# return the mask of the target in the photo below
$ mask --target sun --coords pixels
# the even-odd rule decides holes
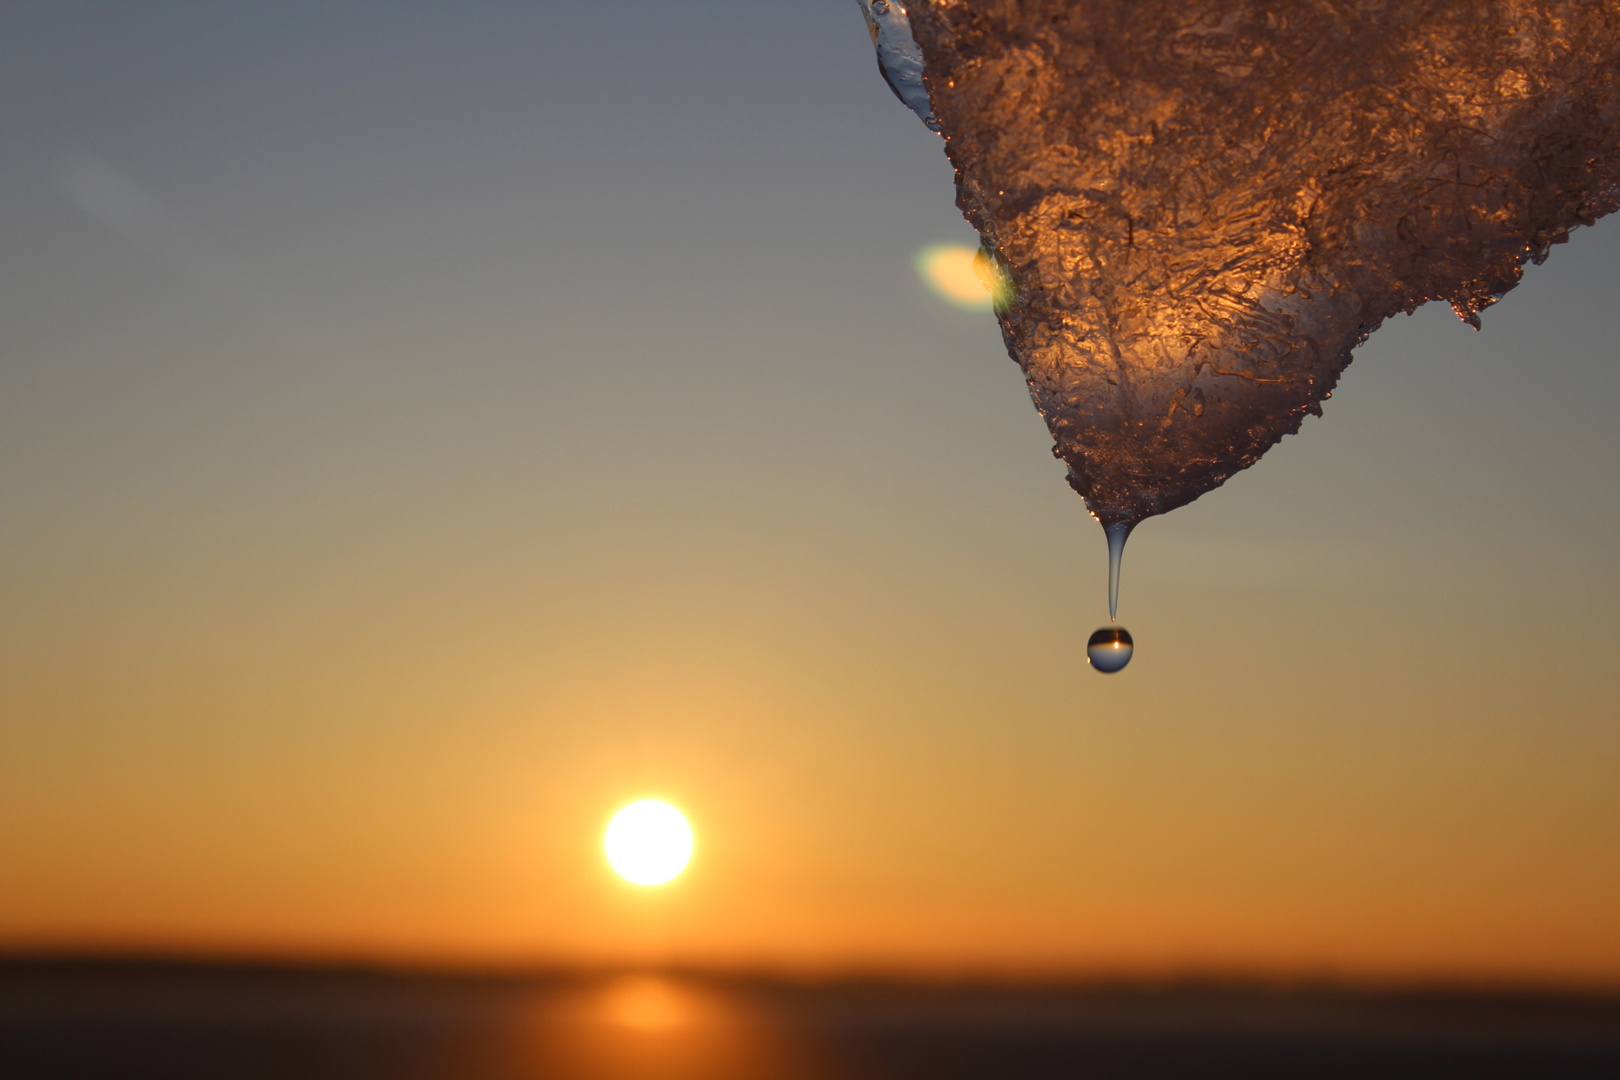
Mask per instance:
[[[604,849],[609,863],[618,874],[631,883],[644,886],[654,886],[664,884],[679,875],[689,862],[694,846],[692,830],[683,815],[674,807],[663,801],[648,799],[629,804],[617,812],[608,826],[604,838]]]

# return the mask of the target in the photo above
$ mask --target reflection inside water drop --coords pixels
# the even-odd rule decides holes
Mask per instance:
[[[1129,631],[1119,627],[1103,627],[1094,632],[1088,640],[1087,655],[1092,667],[1103,673],[1112,673],[1120,671],[1129,663],[1135,647]]]

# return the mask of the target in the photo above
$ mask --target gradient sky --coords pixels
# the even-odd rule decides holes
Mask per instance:
[[[990,314],[958,310],[920,282],[912,260],[928,244],[970,242],[940,144],[882,84],[854,0],[618,4],[48,3],[0,6],[0,948],[168,949],[483,963],[669,961],[825,970],[1228,972],[1620,982],[1620,430],[1615,298],[1620,289],[1620,224],[1582,229],[1472,331],[1441,306],[1396,319],[1363,347],[1322,417],[1223,488],[1138,530],[1127,553],[1120,616],[1139,642],[1134,664],[1111,679],[1086,669],[1083,640],[1106,616],[1103,535],[1070,490]],[[599,842],[613,809],[647,795],[681,805],[699,837],[692,867],[670,887],[641,892],[611,876]]]

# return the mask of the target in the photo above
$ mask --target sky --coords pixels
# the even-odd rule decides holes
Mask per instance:
[[[1104,537],[1065,480],[991,314],[949,304],[918,276],[919,252],[976,240],[958,212],[942,144],[883,85],[854,1],[533,4],[50,2],[0,8],[0,949],[185,953],[481,965],[674,963],[798,972],[1450,979],[1620,985],[1620,512],[1616,508],[1620,224],[1581,229],[1472,330],[1441,305],[1392,321],[1361,348],[1325,412],[1219,490],[1136,529],[1125,558],[1120,614],[1138,648],[1119,676],[1087,669],[1084,640],[1107,619]],[[614,877],[600,843],[614,810],[644,797],[680,806],[697,839],[688,871],[653,890]]]

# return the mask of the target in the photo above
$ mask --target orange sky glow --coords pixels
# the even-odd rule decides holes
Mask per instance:
[[[1473,330],[1431,305],[1373,335],[1321,416],[1216,492],[1137,529],[1125,558],[1119,618],[1137,642],[1131,667],[1106,679],[1086,667],[1085,639],[1107,621],[1104,536],[1070,489],[989,309],[945,303],[913,261],[938,245],[974,251],[938,139],[888,95],[854,4],[782,5],[784,50],[745,48],[752,23],[724,4],[538,13],[499,4],[361,18],[345,6],[132,6],[104,19],[34,8],[1,13],[4,267],[0,423],[0,950],[264,956],[472,966],[683,965],[804,973],[1155,977],[1185,974],[1620,985],[1620,499],[1620,351],[1608,312],[1620,280],[1620,225],[1581,229]],[[646,797],[678,806],[696,834],[691,864],[667,885],[638,888],[612,872],[602,845],[613,812]]]

